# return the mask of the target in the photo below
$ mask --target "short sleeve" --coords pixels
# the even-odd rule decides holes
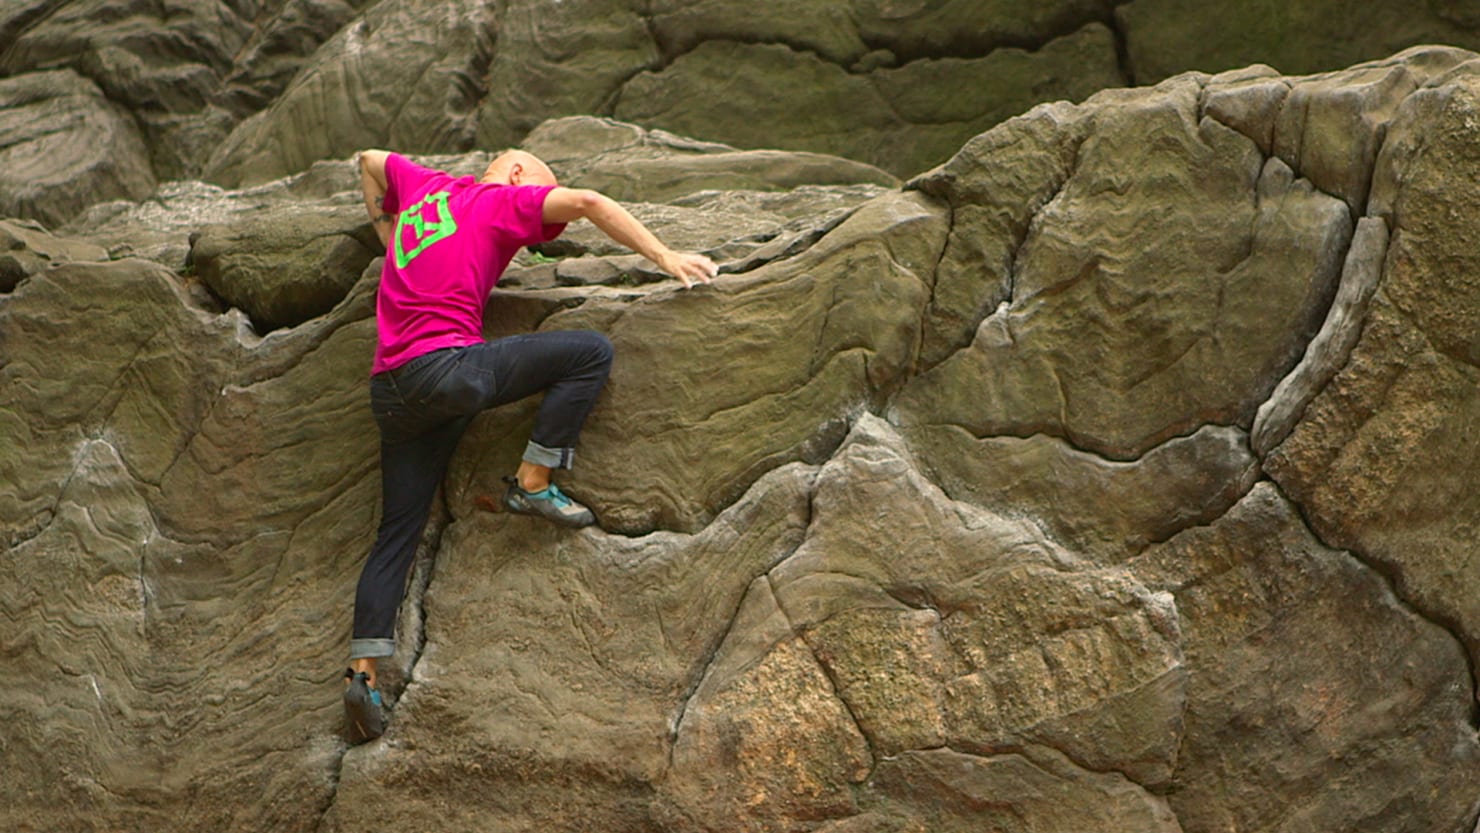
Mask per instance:
[[[560,223],[550,224],[543,221],[543,208],[546,197],[557,186],[505,186],[501,189],[507,194],[507,210],[503,212],[498,224],[500,235],[519,247],[553,240],[565,230],[566,224]]]
[[[389,153],[387,157],[385,167],[387,189],[384,199],[384,210],[395,215],[406,207],[403,201],[406,196],[416,194],[417,184],[438,173],[416,164],[396,153]]]

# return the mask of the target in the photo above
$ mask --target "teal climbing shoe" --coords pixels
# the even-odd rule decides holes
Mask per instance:
[[[346,678],[350,680],[343,695],[347,725],[353,743],[359,743],[378,738],[383,734],[385,726],[385,717],[380,691],[369,686],[369,675],[364,672],[355,672],[351,669],[346,671]]]
[[[503,499],[504,507],[511,512],[541,517],[561,525],[576,528],[595,524],[595,517],[589,509],[568,497],[553,483],[543,490],[531,493],[521,489],[515,477],[505,477],[508,486]]]

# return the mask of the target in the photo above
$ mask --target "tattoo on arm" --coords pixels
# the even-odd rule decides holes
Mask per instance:
[[[374,197],[375,206],[381,210],[380,214],[374,218],[373,222],[377,224],[384,223],[390,223],[394,222],[394,217],[391,213],[384,211],[384,195]]]

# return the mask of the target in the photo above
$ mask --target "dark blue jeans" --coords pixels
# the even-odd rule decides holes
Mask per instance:
[[[578,435],[609,374],[613,351],[606,336],[589,331],[552,331],[509,337],[471,346],[433,351],[371,378],[371,405],[381,434],[382,515],[377,538],[364,567],[357,588],[350,659],[386,656],[394,654],[394,628],[408,573],[431,510],[433,500],[461,436],[478,412],[545,391],[523,459],[552,468],[570,468]]]

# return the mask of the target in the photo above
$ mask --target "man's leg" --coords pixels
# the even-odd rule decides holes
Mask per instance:
[[[608,377],[613,355],[612,345],[604,335],[587,331],[553,331],[510,337],[467,348],[461,366],[466,374],[484,378],[481,407],[490,408],[544,391],[544,396],[514,484],[504,503],[512,510],[540,515],[560,523],[579,527],[595,521],[588,510],[563,495],[549,482],[553,468],[571,468],[580,431]]]
[[[438,427],[409,441],[395,442],[382,438],[382,518],[375,542],[361,574],[357,589],[350,654],[350,665],[344,697],[347,718],[361,740],[374,739],[384,733],[385,719],[381,695],[377,685],[377,659],[393,654],[396,619],[405,590],[407,574],[413,562],[436,492],[468,419]]]
[[[523,458],[502,502],[511,511],[541,516],[569,527],[584,527],[596,521],[590,510],[564,495],[551,481],[551,471],[571,468],[581,430],[611,372],[611,342],[603,334],[584,330],[558,330],[499,339],[467,349],[465,360],[470,374],[484,374],[489,381],[480,405],[490,408],[545,391]]]
[[[430,513],[432,502],[468,420],[461,418],[406,441],[381,440],[382,516],[376,541],[362,571],[357,590],[350,656],[352,670],[368,672],[370,685],[374,688],[376,659],[394,654],[394,629],[408,574]]]

